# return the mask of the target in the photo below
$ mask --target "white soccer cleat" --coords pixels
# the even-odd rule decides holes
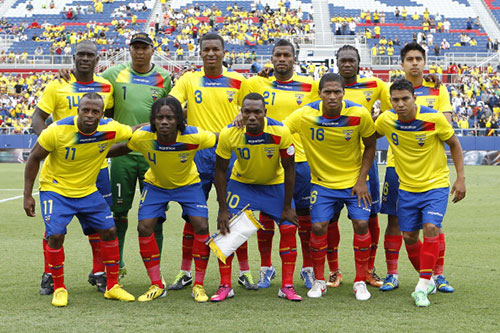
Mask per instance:
[[[307,292],[307,296],[311,298],[319,298],[323,296],[326,292],[327,291],[326,286],[326,282],[323,280],[315,280],[313,284],[311,289]]]
[[[353,286],[353,291],[357,300],[363,301],[367,300],[371,298],[371,295],[367,288],[366,283],[363,281],[357,281],[359,282],[355,282]]]

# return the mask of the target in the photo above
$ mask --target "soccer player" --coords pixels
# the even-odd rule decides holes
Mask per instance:
[[[387,275],[380,290],[385,291],[393,290],[399,286],[398,273],[398,259],[403,237],[399,228],[396,209],[398,197],[399,180],[395,168],[392,152],[392,146],[389,146],[387,158],[387,166],[382,199],[381,212],[388,215],[388,223],[385,234],[384,246],[386,254]],[[452,109],[447,89],[442,85],[436,89],[433,84],[424,80],[423,73],[426,62],[425,50],[417,43],[413,42],[404,46],[401,50],[402,67],[405,73],[405,77],[413,84],[418,105],[429,107],[443,113],[450,124]],[[444,292],[453,292],[454,290],[443,275],[443,270],[445,250],[445,238],[442,229],[439,236],[439,254],[433,276],[439,291]],[[381,105],[382,111],[392,109],[389,91],[389,85],[387,85]],[[409,247],[405,242],[407,252],[417,260],[421,244],[419,242]]]
[[[181,104],[187,103],[187,125],[195,126],[202,129],[217,133],[234,120],[239,111],[242,101],[248,90],[246,80],[241,74],[225,69],[222,63],[224,56],[224,42],[221,36],[216,33],[207,33],[200,38],[200,56],[203,61],[203,67],[197,71],[185,73],[177,82],[171,93]],[[182,250],[182,260],[181,269],[174,281],[168,288],[172,290],[179,290],[192,283],[191,270],[194,235],[193,226],[187,221],[183,230]],[[208,200],[209,193],[215,178],[215,163],[216,157],[215,147],[199,151],[195,158],[205,196]],[[251,276],[248,262],[247,243],[245,242],[236,252],[238,256],[240,267],[239,283],[247,289],[254,290],[258,289]]]
[[[119,251],[116,230],[109,207],[96,187],[97,177],[110,146],[114,143],[131,138],[132,129],[109,119],[102,119],[104,112],[104,101],[98,93],[87,93],[80,98],[77,116],[71,116],[56,122],[41,133],[30,155],[25,168],[24,208],[28,216],[35,217],[35,202],[32,195],[33,186],[39,169],[40,162],[46,158],[40,177],[40,197],[42,214],[45,225],[48,242],[46,247],[47,259],[54,283],[52,306],[66,306],[68,302],[68,294],[64,281],[64,249],[63,245],[67,226],[75,215],[79,220],[83,229],[92,228],[100,234],[102,260],[106,263],[107,284],[104,297],[108,299],[116,299],[124,301],[134,301],[134,297],[118,285]]]
[[[166,220],[165,209],[170,201],[177,201],[182,207],[185,214],[193,226],[195,233],[194,238],[193,255],[196,259],[195,264],[196,274],[192,294],[196,302],[207,302],[208,298],[203,285],[204,278],[209,256],[209,247],[204,243],[209,239],[208,228],[208,210],[197,169],[193,161],[196,151],[214,146],[216,142],[216,134],[191,126],[186,126],[182,108],[179,102],[173,96],[160,99],[153,103],[150,118],[150,126],[143,127],[134,134],[128,143],[123,143],[112,148],[123,154],[132,151],[139,151],[146,159],[150,167],[145,175],[145,182],[139,209],[139,221],[138,228],[140,253],[151,281],[151,288],[138,298],[139,302],[149,301],[166,295],[166,288],[163,284],[160,269],[160,252],[154,237],[154,229],[156,224]]]
[[[354,47],[350,45],[345,45],[336,52],[338,71],[345,81],[345,94],[344,99],[362,105],[370,112],[375,102],[381,99],[382,94],[386,85],[382,80],[374,77],[366,77],[359,75],[359,68],[360,58],[358,50]],[[378,219],[378,213],[380,209],[380,188],[377,163],[375,159],[369,171],[370,192],[372,201],[370,217],[368,223],[371,239],[366,282],[374,287],[378,287],[382,286],[382,279],[376,274],[374,265],[378,244],[380,231]],[[340,240],[340,236],[338,224],[338,215],[333,218],[333,222],[329,224],[327,242],[328,242],[327,253],[327,258],[330,270],[327,286],[332,287],[338,287],[342,280],[342,274],[339,269],[338,256],[338,247]]]
[[[152,104],[158,99],[167,96],[171,89],[171,79],[168,72],[162,67],[151,63],[151,59],[154,53],[153,41],[146,33],[141,32],[132,36],[129,49],[132,61],[130,63],[118,64],[107,69],[102,76],[111,82],[114,88],[114,100],[115,106],[113,112],[105,114],[121,123],[133,126],[148,122]],[[124,156],[116,157],[111,160],[111,182],[113,202],[112,210],[117,229],[120,246],[120,276],[127,274],[123,259],[123,252],[126,232],[128,227],[128,212],[131,208],[138,180],[141,193],[144,186],[144,176],[149,167],[144,157],[138,152],[133,152]],[[161,255],[163,238],[162,223],[157,223],[154,234]]]
[[[418,245],[419,251],[408,251],[408,255],[413,265],[421,275],[412,295],[418,307],[427,307],[430,303],[427,296],[438,287],[431,279],[432,273],[440,254],[440,230],[446,210],[449,193],[449,172],[443,141],[449,146],[457,174],[457,178],[451,190],[454,203],[463,199],[466,193],[462,149],[453,129],[443,114],[436,110],[415,104],[417,97],[412,82],[402,79],[394,82],[390,88],[392,109],[381,114],[376,121],[376,131],[379,136],[386,136],[392,149],[396,172],[399,178],[397,213],[399,224],[407,248],[414,249],[419,243],[419,230],[423,230],[423,245]]]
[[[41,132],[47,127],[45,121],[51,115],[54,121],[58,121],[69,116],[76,115],[80,99],[85,93],[96,92],[103,97],[105,104],[105,109],[113,108],[113,88],[109,81],[94,74],[95,67],[99,59],[95,44],[89,40],[84,40],[77,44],[73,59],[75,66],[74,72],[69,75],[68,82],[56,80],[49,83],[35,109],[33,117],[33,129],[36,135],[40,136]],[[96,285],[98,291],[105,292],[106,284],[105,268],[101,256],[99,232],[89,228],[84,230],[84,234],[87,235],[92,249],[93,261],[93,267],[89,275],[88,280],[92,285]],[[99,173],[96,186],[110,207],[112,203],[108,166],[105,160]],[[47,295],[54,293],[53,280],[47,260],[47,253],[45,249],[47,245],[47,240],[44,236],[43,243],[45,267],[40,288],[40,294]]]
[[[311,218],[312,222],[311,247],[315,280],[307,295],[313,298],[320,298],[326,291],[326,284],[324,276],[325,255],[327,244],[327,233],[330,220],[346,205],[353,224],[354,234],[354,248],[356,272],[353,289],[357,300],[368,300],[371,296],[365,284],[369,255],[370,237],[368,226],[371,201],[367,179],[369,170],[374,158],[376,146],[374,125],[369,111],[358,104],[344,100],[344,79],[338,74],[328,73],[322,77],[319,83],[319,95],[321,100],[309,104],[291,114],[285,121],[291,132],[300,134],[311,170]],[[365,148],[362,152],[361,141],[365,144]]]
[[[273,73],[270,77],[255,76],[249,79],[248,83],[250,91],[261,94],[264,98],[268,117],[278,121],[282,121],[295,110],[317,99],[317,89],[314,89],[314,80],[308,76],[299,75],[294,72],[295,59],[295,49],[292,43],[282,38],[274,45],[271,60],[273,68]],[[295,150],[295,177],[294,200],[299,223],[299,235],[301,240],[303,263],[300,275],[304,281],[306,288],[310,289],[314,280],[309,242],[311,229],[310,208],[310,169],[305,156],[299,134],[294,134],[293,139]],[[261,270],[258,284],[259,288],[269,288],[277,270],[272,266],[271,258],[272,242],[274,234],[274,221],[261,211],[259,220],[265,229],[257,231],[259,250],[261,257]]]
[[[278,296],[293,301],[302,301],[301,297],[296,293],[293,284],[293,276],[296,258],[296,232],[298,223],[296,214],[292,204],[294,181],[294,148],[289,130],[281,123],[266,117],[265,100],[259,93],[250,93],[244,98],[241,111],[244,128],[229,125],[221,131],[217,148],[216,171],[216,187],[219,206],[218,227],[223,235],[230,231],[228,227],[230,216],[250,204],[250,209],[262,211],[278,223],[281,236],[280,243],[280,254],[282,261],[282,284]],[[219,259],[219,266],[221,277],[221,283],[216,294],[211,297],[212,302],[222,301],[228,297],[233,297],[234,293],[231,284],[231,268],[233,254],[223,263]],[[237,158],[232,170],[230,180],[227,181],[226,175],[232,153],[236,154]]]

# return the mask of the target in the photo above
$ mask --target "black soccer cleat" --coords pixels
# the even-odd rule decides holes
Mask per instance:
[[[93,274],[93,271],[89,272],[88,281],[91,285],[93,285],[97,287],[97,291],[103,293],[106,291],[107,282],[107,278],[105,273],[98,275]]]
[[[40,286],[40,294],[43,295],[51,295],[54,291],[54,284],[53,279],[51,274],[48,274],[44,272],[42,275],[42,278]]]

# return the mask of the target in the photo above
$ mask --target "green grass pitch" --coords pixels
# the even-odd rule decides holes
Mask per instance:
[[[270,331],[279,332],[302,331],[364,331],[368,332],[409,331],[499,331],[500,288],[498,283],[500,243],[499,210],[500,173],[498,167],[478,166],[466,167],[467,193],[465,200],[457,204],[450,203],[444,224],[447,242],[445,274],[456,290],[454,294],[440,294],[429,296],[432,304],[429,308],[416,308],[410,296],[419,276],[413,271],[403,246],[400,257],[400,288],[392,292],[383,293],[369,286],[373,298],[366,302],[356,301],[351,290],[354,276],[354,263],[352,247],[352,228],[344,213],[341,219],[340,267],[344,275],[344,280],[339,289],[330,289],[322,299],[308,299],[298,273],[301,264],[300,245],[295,277],[297,291],[305,299],[299,303],[292,303],[277,297],[280,280],[280,261],[277,248],[279,236],[274,239],[273,262],[279,272],[270,289],[248,292],[237,285],[237,260],[233,272],[235,297],[219,304],[197,304],[192,300],[190,289],[168,293],[167,297],[148,303],[126,303],[105,300],[86,280],[91,267],[91,250],[76,220],[70,224],[65,244],[66,253],[65,274],[69,295],[69,305],[65,308],[55,308],[50,305],[51,297],[38,295],[42,264],[41,237],[44,229],[37,195],[37,218],[27,218],[22,207],[22,199],[4,200],[22,195],[23,181],[23,164],[0,164],[0,292],[0,332],[33,332],[66,331],[70,332],[185,331]],[[125,258],[129,274],[122,281],[127,290],[137,296],[149,288],[149,281],[139,254],[137,236],[137,194],[135,204],[130,214],[130,224],[127,236]],[[171,282],[178,271],[181,259],[181,235],[183,223],[177,203],[171,205],[166,222],[162,269],[167,282]],[[209,296],[215,292],[220,280],[215,256],[211,255],[205,283]],[[386,224],[386,216],[380,215],[381,234],[376,263],[379,275],[384,276],[386,271],[383,247],[383,234]],[[258,278],[259,262],[256,235],[249,240],[249,257],[254,280]],[[217,205],[213,191],[209,202],[211,232],[215,231]],[[382,180],[385,167],[379,167]]]

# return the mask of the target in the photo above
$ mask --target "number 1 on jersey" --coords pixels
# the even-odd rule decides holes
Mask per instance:
[[[314,129],[316,128],[310,128],[311,132],[311,140],[323,141],[324,139],[324,129],[322,128]]]

